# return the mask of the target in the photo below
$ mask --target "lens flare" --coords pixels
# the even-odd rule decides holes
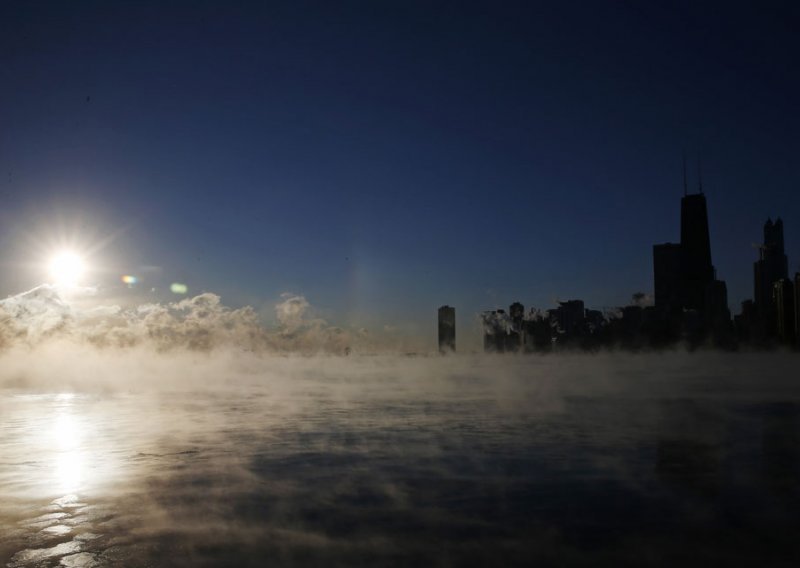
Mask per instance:
[[[76,286],[80,281],[86,269],[84,261],[77,253],[70,251],[63,251],[54,256],[49,263],[48,270],[52,283],[59,286]]]
[[[186,294],[188,290],[188,287],[184,284],[175,282],[177,283],[171,283],[170,290],[175,294]]]

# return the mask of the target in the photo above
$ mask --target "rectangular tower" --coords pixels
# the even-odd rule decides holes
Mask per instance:
[[[664,313],[679,311],[682,307],[681,270],[682,265],[681,244],[665,243],[653,246],[654,287],[655,295],[655,306]]]
[[[505,353],[508,334],[511,326],[509,317],[503,309],[486,311],[481,314],[484,336],[484,351],[488,353]]]
[[[731,317],[728,302],[727,287],[724,281],[714,280],[707,285],[704,303],[704,323],[707,330],[718,344],[725,343],[731,339]]]
[[[559,306],[557,310],[558,324],[559,328],[564,335],[571,336],[579,335],[582,331],[585,320],[585,309],[583,300],[570,300],[563,302],[559,302]]]
[[[795,344],[795,321],[796,317],[795,308],[795,298],[794,287],[791,280],[787,279],[781,279],[773,284],[773,299],[776,311],[777,337],[780,342],[784,344],[791,345]]]
[[[768,337],[774,337],[778,332],[777,312],[774,299],[774,284],[782,279],[788,279],[788,262],[784,249],[783,224],[779,217],[774,223],[771,219],[767,220],[763,229],[764,241],[759,250],[759,260],[754,263],[754,299],[756,315],[763,333]]]
[[[797,347],[800,347],[800,272],[795,274],[794,281],[794,297],[795,319],[795,342]]]
[[[522,346],[524,342],[523,334],[524,330],[523,321],[524,323],[524,305],[519,302],[514,302],[509,308],[510,327],[506,341],[506,350],[511,351],[518,351]]]
[[[455,352],[455,308],[446,305],[438,308],[438,341],[440,353]]]
[[[709,284],[715,280],[715,272],[712,264],[706,200],[703,193],[684,195],[681,201],[681,248],[683,303],[684,307],[703,311],[706,291]]]

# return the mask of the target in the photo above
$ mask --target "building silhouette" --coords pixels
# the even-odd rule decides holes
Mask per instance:
[[[510,305],[509,310],[509,314],[511,321],[512,326],[516,331],[520,331],[522,327],[522,323],[525,316],[525,312],[524,305],[519,302],[515,302]]]
[[[795,347],[800,347],[800,272],[795,272],[794,277],[794,335]]]
[[[800,348],[800,271],[791,280],[788,276],[788,262],[784,247],[783,221],[768,219],[764,226],[764,242],[759,248],[759,258],[754,265],[754,299],[741,302],[741,312],[732,320],[728,302],[728,292],[726,282],[718,279],[712,260],[707,201],[700,182],[697,193],[688,194],[684,172],[684,194],[681,200],[680,241],[653,245],[654,298],[637,292],[629,305],[615,308],[604,307],[603,311],[587,309],[582,300],[559,301],[557,307],[545,310],[532,308],[527,315],[521,302],[515,302],[508,308],[482,312],[484,351],[498,353],[521,350],[528,352],[573,349],[623,348],[632,350],[659,348],[681,342],[691,348],[705,346],[735,349],[739,343],[773,348],[778,342]]]
[[[773,338],[778,336],[778,313],[775,305],[774,284],[781,279],[788,279],[788,260],[784,250],[783,221],[778,217],[775,222],[770,219],[766,221],[763,230],[763,243],[759,248],[759,258],[754,264],[754,303],[757,321],[757,334],[763,338]]]
[[[704,328],[715,340],[719,344],[729,344],[733,339],[733,330],[731,324],[731,316],[728,304],[727,286],[724,281],[713,279],[706,287],[706,293],[704,303]]]
[[[795,342],[796,323],[795,296],[794,284],[787,278],[783,278],[773,283],[773,302],[775,310],[776,330],[776,337],[780,343],[792,346]]]
[[[523,323],[523,342],[525,351],[529,352],[549,350],[552,346],[553,338],[553,325],[549,317],[545,317],[532,313]]]
[[[483,339],[484,351],[490,353],[516,352],[522,349],[526,341],[526,324],[524,307],[520,302],[515,302],[509,308],[508,314],[504,309],[484,311],[481,315],[483,327]]]
[[[703,193],[684,195],[681,201],[681,271],[682,303],[684,308],[704,311],[707,288],[715,279],[715,271],[711,261],[711,254],[706,199]]]
[[[659,341],[670,342],[682,337],[693,343],[698,343],[709,337],[719,344],[731,342],[733,335],[725,281],[717,280],[715,269],[712,262],[706,198],[701,187],[697,194],[685,194],[681,200],[681,238],[679,244],[671,243],[658,244],[653,247],[653,262],[656,317],[648,325],[652,335],[660,337]]]
[[[523,321],[525,316],[524,305],[519,302],[515,302],[509,306],[509,320],[510,325],[507,332],[505,351],[519,351],[523,345]]]
[[[555,316],[557,320],[559,331],[563,334],[569,336],[578,335],[582,330],[585,320],[585,309],[583,300],[571,300],[563,302],[559,302],[559,306],[555,311]]]
[[[653,246],[655,306],[662,311],[667,313],[682,309],[682,282],[681,278],[682,256],[682,248],[680,244],[670,243],[665,243]]]
[[[736,337],[739,342],[746,343],[752,343],[755,339],[755,330],[757,318],[753,300],[748,299],[741,302],[741,310],[740,314],[734,317],[734,321],[736,332]]]
[[[483,341],[484,351],[488,353],[501,353],[505,352],[506,340],[510,323],[510,319],[503,309],[484,311],[481,315],[484,336]]]
[[[446,305],[438,308],[438,337],[439,351],[444,354],[455,351],[456,347],[455,308]]]
[[[795,273],[794,282],[794,297],[795,319],[794,318],[795,326],[795,338],[796,346],[800,348],[800,272]]]

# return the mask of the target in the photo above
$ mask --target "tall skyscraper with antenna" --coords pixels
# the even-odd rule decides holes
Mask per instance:
[[[715,278],[715,271],[712,263],[706,197],[701,193],[684,195],[681,201],[681,238],[680,243],[682,251],[681,269],[684,307],[699,310],[703,309],[705,292],[708,286]]]
[[[722,335],[731,320],[727,305],[727,292],[725,282],[716,280],[716,272],[712,262],[706,197],[703,191],[701,170],[698,166],[698,193],[688,193],[685,157],[683,163],[683,176],[684,194],[681,200],[680,244],[668,243],[654,246],[655,307],[666,313],[679,314],[685,310],[693,310],[699,313],[707,331]]]

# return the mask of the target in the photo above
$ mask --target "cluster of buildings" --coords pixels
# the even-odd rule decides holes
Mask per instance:
[[[793,281],[789,278],[788,261],[784,247],[783,222],[779,217],[774,223],[770,218],[765,222],[763,243],[759,248],[759,258],[754,264],[754,299],[742,302],[741,313],[734,318],[735,326],[740,340],[758,345],[763,345],[777,342],[781,344],[800,346],[800,273],[795,273]]]
[[[511,303],[508,310],[498,309],[481,313],[484,351],[491,352],[540,351],[563,347],[595,348],[605,346],[636,348],[658,348],[681,342],[693,347],[707,345],[728,349],[747,344],[762,348],[783,345],[800,348],[800,272],[790,279],[784,245],[782,219],[768,220],[764,226],[764,237],[754,269],[754,299],[742,302],[741,313],[732,319],[728,306],[726,282],[719,279],[712,263],[706,199],[701,187],[697,194],[685,192],[681,202],[680,242],[658,244],[653,246],[654,297],[650,299],[643,294],[635,294],[631,305],[605,312],[586,309],[582,300],[559,302],[559,307],[543,311],[532,308],[528,313],[520,302]],[[439,347],[442,352],[455,351],[455,309],[444,305],[439,311]]]

